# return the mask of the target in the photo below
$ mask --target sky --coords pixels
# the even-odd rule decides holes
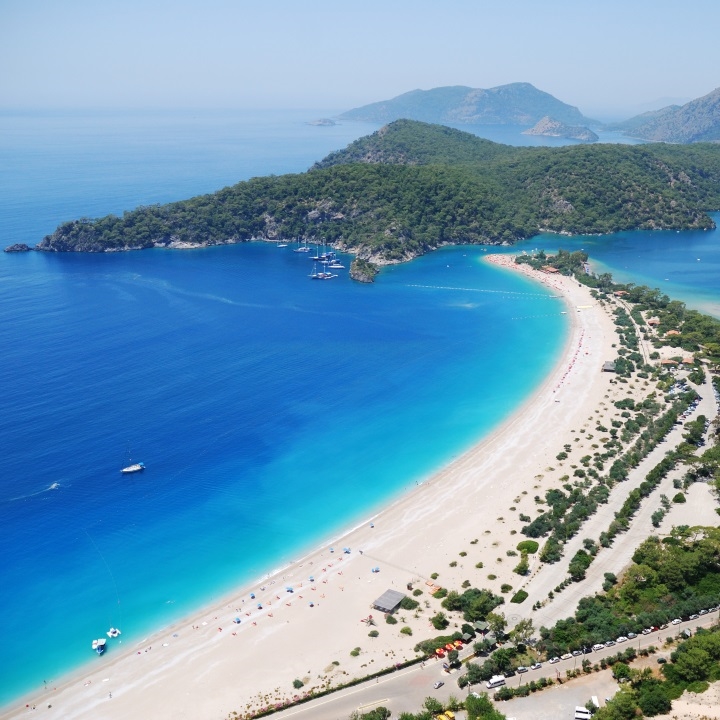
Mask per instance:
[[[720,3],[714,0],[296,0],[0,0],[0,109],[74,108],[320,108],[341,111],[411,91],[455,84],[485,89],[512,82],[528,82],[598,119],[623,118],[645,110],[700,97],[720,86],[720,64],[717,53]]]

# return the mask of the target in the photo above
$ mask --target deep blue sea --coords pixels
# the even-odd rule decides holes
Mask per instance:
[[[86,662],[105,663],[91,653],[90,642],[119,625],[124,643],[136,641],[241,583],[255,579],[373,512],[381,503],[413,487],[508,416],[541,381],[560,351],[566,329],[559,302],[523,278],[485,265],[480,248],[448,248],[410,264],[388,268],[373,286],[354,284],[343,270],[333,282],[311,282],[308,258],[266,243],[191,251],[149,251],[101,255],[0,254],[0,384],[2,391],[0,474],[0,705]],[[299,170],[368,131],[368,126],[311,127],[303,122],[325,113],[306,114],[259,113],[243,115],[8,115],[0,116],[0,234],[3,246],[20,240],[33,244],[64,219],[107,213],[210,191],[252,175]],[[129,454],[148,466],[142,475],[121,476]]]
[[[122,627],[124,643],[136,641],[242,583],[251,581],[366,517],[387,500],[410,489],[504,420],[538,386],[558,355],[567,329],[557,300],[523,278],[485,265],[482,248],[446,248],[408,264],[386,268],[373,286],[351,283],[344,270],[333,282],[310,282],[308,258],[267,243],[190,251],[148,251],[102,255],[0,254],[0,409],[0,706],[87,662],[102,663],[89,648],[112,625]],[[208,192],[252,176],[303,171],[316,160],[376,128],[363,123],[316,128],[305,121],[336,113],[316,110],[307,112],[185,113],[0,113],[0,247],[15,242],[35,243],[64,220],[113,212]],[[598,238],[577,239],[605,264],[629,265],[668,278],[684,243],[709,267],[718,234],[630,234],[613,237],[609,252]],[[142,475],[120,476],[129,456],[148,465]],[[557,237],[541,237],[522,247],[557,243]],[[718,287],[709,274],[704,281],[717,301]]]

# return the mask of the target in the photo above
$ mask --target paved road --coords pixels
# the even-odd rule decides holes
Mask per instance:
[[[428,661],[424,667],[414,666],[375,681],[373,680],[363,684],[275,714],[273,717],[301,720],[346,720],[354,710],[367,711],[381,705],[390,709],[394,717],[401,712],[417,712],[427,696],[431,696],[445,702],[453,695],[461,699],[468,691],[487,691],[483,683],[461,691],[457,685],[457,679],[462,672],[449,674],[443,672],[440,661]],[[719,620],[718,611],[693,621],[688,621],[648,635],[642,635],[632,640],[582,656],[576,656],[555,664],[544,663],[541,669],[508,678],[507,684],[512,687],[545,677],[549,678],[566,677],[566,671],[580,667],[583,659],[587,658],[594,664],[604,657],[614,655],[628,647],[633,647],[637,650],[651,645],[660,646],[667,636],[674,636],[687,628],[694,630],[698,626],[708,627]],[[436,691],[433,685],[439,679],[446,684]]]

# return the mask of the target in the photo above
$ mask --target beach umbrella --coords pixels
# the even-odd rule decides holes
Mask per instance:
[[[334,548],[332,547],[330,547],[330,552],[333,553],[334,553]]]
[[[251,599],[255,599],[255,595],[254,593],[250,593],[250,597]]]
[[[309,580],[310,582],[314,582],[314,576],[310,575],[312,576],[309,576]]]
[[[294,592],[292,587],[291,586],[287,586],[286,588],[286,592],[292,593]]]
[[[236,624],[240,624],[241,623],[241,619],[238,617],[237,617],[232,621]]]
[[[262,609],[262,605],[261,603],[257,603],[257,607],[258,609]]]

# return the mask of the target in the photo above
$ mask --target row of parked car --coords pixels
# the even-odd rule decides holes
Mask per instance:
[[[582,650],[575,650],[559,657],[554,657],[549,660],[549,664],[554,664],[567,659],[594,651],[598,651],[627,641],[638,637],[637,633],[630,632],[625,636],[620,636],[615,640],[610,640],[603,643],[596,643],[591,648],[585,648]],[[711,608],[701,610],[696,614],[690,615],[686,620],[695,620],[706,614],[717,611],[720,607],[719,605]],[[640,634],[643,635],[648,635],[653,632],[663,630],[668,628],[669,624],[666,623],[659,626],[653,626],[643,629]],[[680,618],[676,618],[671,621],[670,625],[677,625],[684,621]]]

